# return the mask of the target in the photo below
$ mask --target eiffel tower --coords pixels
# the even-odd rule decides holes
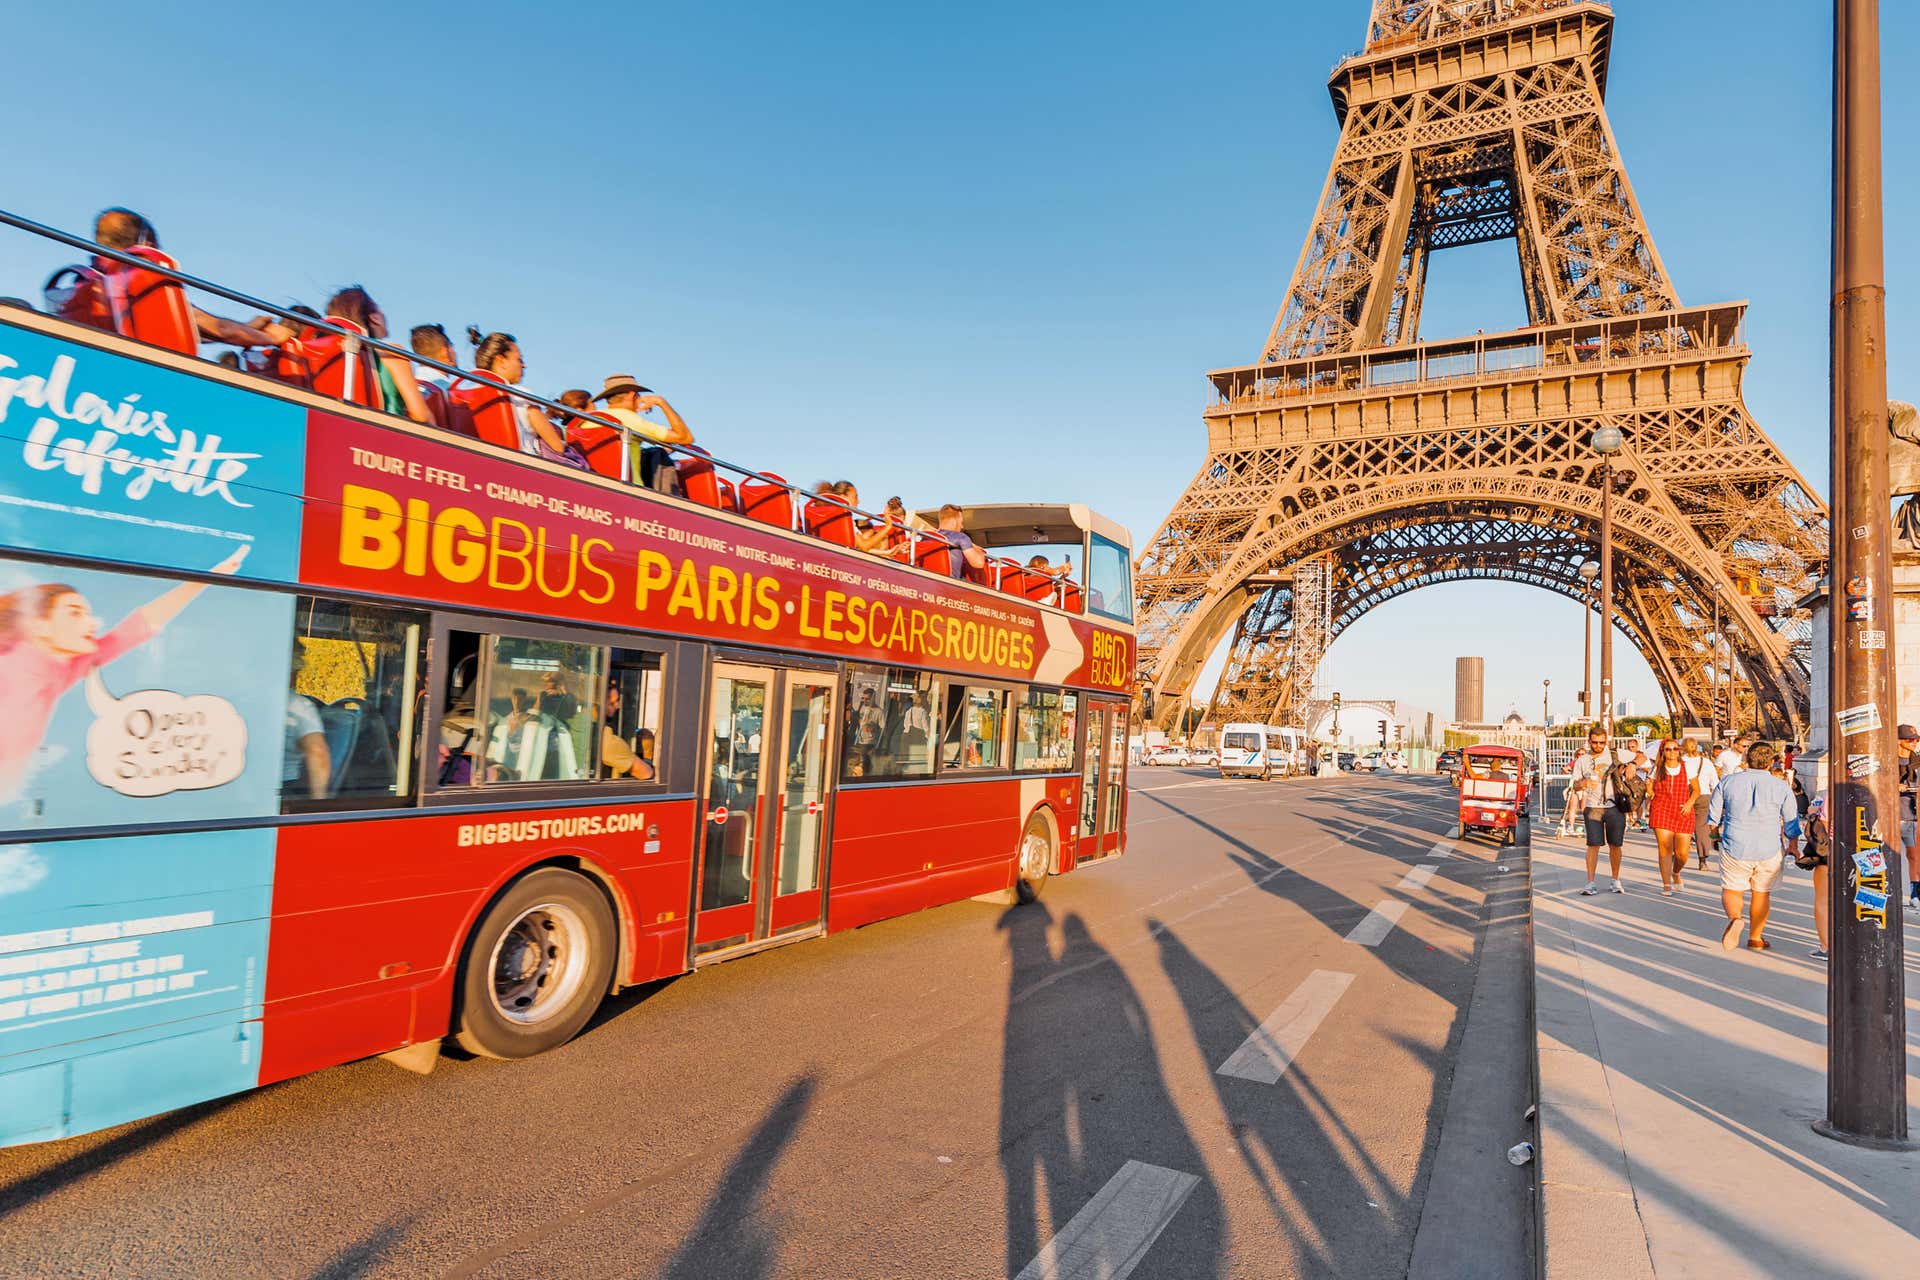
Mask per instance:
[[[1370,608],[1430,584],[1467,578],[1529,583],[1597,608],[1579,566],[1598,557],[1602,469],[1590,441],[1603,424],[1620,428],[1627,443],[1611,460],[1616,619],[1646,658],[1681,723],[1735,725],[1797,737],[1808,717],[1809,619],[1795,605],[1813,586],[1827,546],[1827,508],[1745,409],[1744,302],[1682,307],[1631,188],[1604,106],[1613,12],[1598,0],[1374,0],[1367,46],[1337,66],[1329,84],[1341,136],[1289,289],[1257,363],[1212,372],[1205,462],[1140,558],[1140,659],[1160,724],[1177,724],[1199,669],[1232,630],[1230,653],[1210,718],[1288,723],[1311,696],[1319,651]],[[1417,329],[1432,254],[1500,239],[1515,242],[1529,327],[1451,340],[1422,340]],[[1296,620],[1293,583],[1308,562],[1326,601]]]

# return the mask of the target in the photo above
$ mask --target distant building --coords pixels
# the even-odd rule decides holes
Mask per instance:
[[[1466,723],[1478,723],[1484,720],[1484,657],[1457,657],[1456,665],[1455,721]]]
[[[1635,714],[1635,704],[1632,699],[1628,698],[1617,701],[1614,714],[1617,719],[1631,716]]]

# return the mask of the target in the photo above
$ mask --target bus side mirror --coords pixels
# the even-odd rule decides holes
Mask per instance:
[[[1142,720],[1151,721],[1154,717],[1155,698],[1153,689],[1149,686],[1143,685],[1140,690],[1140,712]]]

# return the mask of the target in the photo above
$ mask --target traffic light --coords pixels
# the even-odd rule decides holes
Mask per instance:
[[[1388,746],[1388,726],[1386,721],[1383,719],[1378,722],[1380,740],[1380,744],[1383,750]]]

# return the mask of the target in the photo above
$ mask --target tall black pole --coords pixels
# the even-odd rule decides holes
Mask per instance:
[[[1600,627],[1601,647],[1600,667],[1601,725],[1611,739],[1614,714],[1612,653],[1613,565],[1611,505],[1611,461],[1604,457],[1599,468],[1602,490],[1601,519]]]
[[[1904,1148],[1908,1145],[1902,921],[1903,874],[1894,741],[1896,708],[1889,636],[1892,623],[1880,105],[1878,0],[1835,0],[1834,186],[1832,336],[1832,509],[1828,599],[1832,633],[1828,767],[1832,790],[1831,958],[1828,977],[1828,1098],[1820,1132],[1861,1145]]]

